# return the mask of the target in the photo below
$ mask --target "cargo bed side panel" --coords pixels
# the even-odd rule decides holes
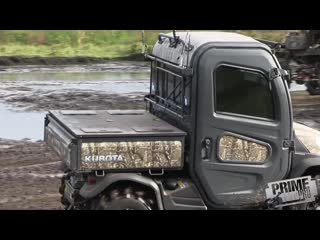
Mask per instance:
[[[76,169],[76,161],[78,153],[77,145],[73,139],[73,137],[67,132],[53,119],[49,116],[47,115],[48,124],[46,124],[45,129],[44,136],[44,140],[58,155],[61,160],[65,162],[67,166],[71,169]]]

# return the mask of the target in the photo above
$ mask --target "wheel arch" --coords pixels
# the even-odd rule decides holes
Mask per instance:
[[[157,205],[159,210],[163,210],[162,196],[161,193],[159,186],[157,184],[153,179],[145,177],[141,175],[133,173],[118,173],[114,174],[107,174],[103,179],[99,180],[96,184],[90,186],[87,182],[80,190],[80,194],[83,198],[88,199],[94,198],[95,197],[99,194],[115,184],[125,182],[137,184],[138,184],[153,191],[156,199]]]
[[[292,170],[290,174],[290,177],[293,178],[297,177],[306,176],[314,173],[317,171],[319,171],[320,173],[320,158],[318,157],[314,158],[309,158],[300,160],[300,163],[295,166]]]

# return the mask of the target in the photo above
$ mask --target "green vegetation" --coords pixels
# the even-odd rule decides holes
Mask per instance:
[[[108,58],[123,57],[141,52],[141,30],[0,30],[0,56],[17,56],[32,57],[36,56],[43,57],[77,57],[75,56]],[[249,31],[241,30],[237,32],[253,37],[277,41],[281,41],[288,31],[256,30]],[[148,50],[150,50],[160,32],[167,32],[172,30],[145,30],[145,39],[148,46]]]

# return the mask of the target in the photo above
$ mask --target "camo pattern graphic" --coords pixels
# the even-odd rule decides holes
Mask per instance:
[[[177,168],[182,167],[182,145],[181,141],[137,141],[133,142],[114,142],[92,143],[82,143],[80,170],[109,169],[126,169],[173,168]]]
[[[253,142],[232,136],[223,136],[219,141],[219,156],[221,160],[226,161],[237,161],[260,162],[264,162],[267,158],[269,154],[269,150],[266,146]]]

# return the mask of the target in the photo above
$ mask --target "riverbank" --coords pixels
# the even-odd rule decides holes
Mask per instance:
[[[143,54],[133,54],[128,56],[109,58],[87,57],[80,57],[82,56],[76,57],[34,57],[12,56],[0,56],[0,67],[3,66],[27,65],[67,65],[90,64],[102,64],[107,63],[111,61],[145,61]]]
[[[0,30],[0,66],[21,65],[55,65],[78,64],[90,64],[105,63],[111,60],[127,60],[140,61],[144,59],[141,53],[142,47],[142,30],[35,30]],[[231,32],[235,32],[256,38],[274,41],[281,41],[289,31],[285,30],[225,30]],[[160,33],[168,33],[172,30],[145,30],[145,36],[144,41],[147,46],[147,51],[150,52]]]

